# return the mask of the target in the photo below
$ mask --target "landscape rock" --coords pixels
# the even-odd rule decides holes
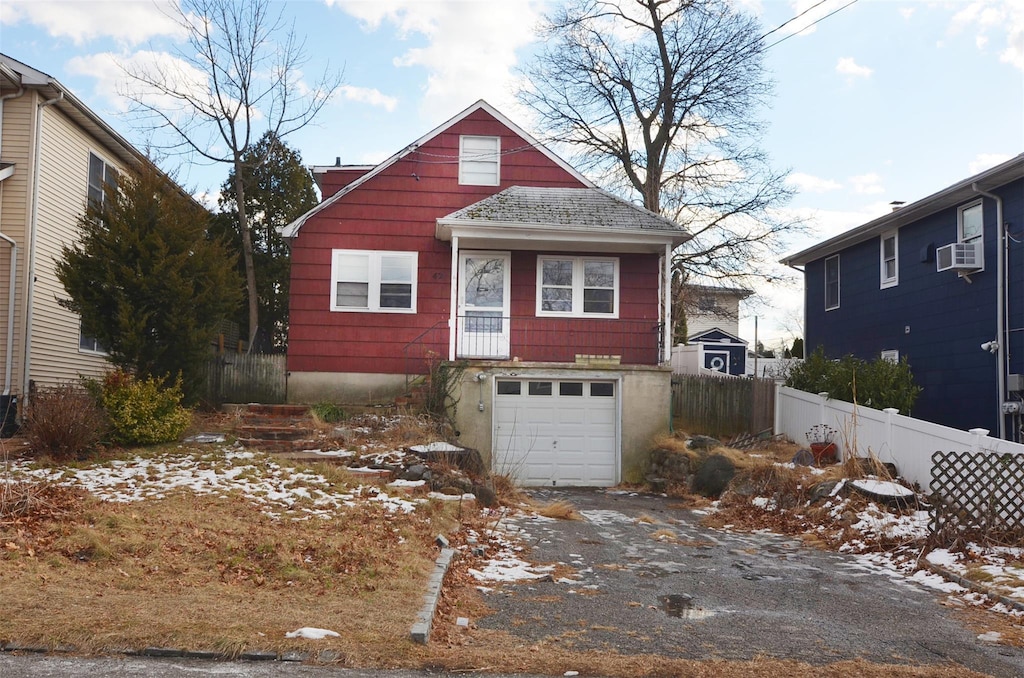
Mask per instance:
[[[687,440],[687,447],[693,450],[704,451],[709,451],[721,446],[723,444],[718,439],[707,436],[697,435]]]
[[[693,476],[693,490],[703,496],[710,497],[717,497],[725,490],[736,473],[735,465],[729,458],[718,453],[707,457]]]
[[[792,463],[797,466],[815,466],[815,460],[813,454],[810,450],[802,448],[796,452],[792,460]]]
[[[835,480],[819,482],[809,489],[809,498],[812,503],[824,499],[826,499],[832,495],[836,487],[841,481]]]
[[[471,489],[472,494],[476,497],[478,503],[481,507],[488,508],[494,507],[498,505],[496,494],[490,487],[483,485],[473,485]]]

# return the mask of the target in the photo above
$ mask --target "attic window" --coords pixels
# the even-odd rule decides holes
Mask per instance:
[[[459,184],[466,185],[498,186],[500,182],[500,137],[494,136],[460,136],[459,172]]]

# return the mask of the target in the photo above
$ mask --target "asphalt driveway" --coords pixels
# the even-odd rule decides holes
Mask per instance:
[[[529,549],[522,557],[537,563],[563,562],[577,569],[572,581],[532,581],[504,585],[488,595],[487,603],[496,613],[476,623],[483,628],[500,628],[530,641],[556,638],[561,645],[578,650],[615,650],[623,654],[650,653],[685,659],[750,659],[761,656],[794,659],[816,664],[859,658],[882,663],[923,665],[953,662],[993,676],[1024,677],[1024,650],[978,641],[977,633],[962,626],[940,602],[944,596],[902,576],[881,572],[852,556],[803,547],[798,540],[771,534],[745,534],[701,528],[698,514],[669,506],[675,502],[658,496],[626,494],[589,489],[535,490],[537,501],[569,500],[586,518],[585,522],[517,518],[510,527],[519,531]],[[667,529],[675,534],[676,543],[656,540],[654,532]],[[655,523],[637,522],[643,515],[654,519]]]

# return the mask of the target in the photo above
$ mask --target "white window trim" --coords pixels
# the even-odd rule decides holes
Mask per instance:
[[[620,272],[619,257],[539,255],[537,259],[536,307],[536,317],[579,317],[617,319],[619,315],[620,287]],[[613,274],[614,278],[613,291],[613,313],[583,313],[584,303],[584,263],[593,261],[606,262],[612,262],[614,266]],[[573,261],[572,296],[572,311],[568,312],[556,311],[547,311],[542,309],[543,271],[543,264],[545,260],[568,261]]]
[[[835,310],[840,307],[841,291],[841,278],[840,255],[836,254],[825,259],[823,275],[824,283],[824,302],[826,311]],[[837,270],[837,282],[836,280],[837,290],[835,304],[829,307],[828,292],[829,283],[828,278],[828,262],[835,259]]]
[[[982,267],[969,272],[970,275],[984,271],[984,251],[983,253],[985,238],[984,215],[983,199],[980,198],[958,207],[957,212],[957,243],[973,242],[977,243],[976,247],[982,247],[981,258]],[[980,234],[968,240],[964,238],[964,221],[963,216],[965,211],[975,208],[976,207],[980,208],[981,212],[981,230]],[[963,278],[965,273],[962,271],[957,274]]]
[[[103,173],[102,182],[99,187],[101,196],[101,204],[106,201],[105,185],[109,182],[108,176],[111,173],[116,176],[118,189],[120,191],[121,170],[103,155],[95,150],[89,150],[89,156],[87,164],[86,189],[86,197],[87,201],[91,199],[91,194],[93,187],[91,183],[91,167],[92,157],[96,157],[103,165]]]
[[[418,253],[413,251],[390,251],[334,249],[332,253],[331,263],[330,308],[332,312],[392,313],[413,314],[417,312],[418,262]],[[369,260],[369,271],[367,307],[360,308],[337,305],[337,284],[341,282],[339,260],[342,255],[360,255],[367,256]],[[380,307],[381,260],[383,256],[401,257],[409,260],[411,268],[411,308]]]
[[[106,351],[101,349],[94,349],[82,348],[82,338],[89,338],[98,345],[98,340],[94,337],[87,335],[85,335],[80,324],[79,329],[79,336],[78,351],[83,354],[97,356],[107,357],[110,354]]]
[[[880,248],[879,252],[880,260],[880,289],[884,289],[897,286],[899,282],[899,246],[898,231],[891,231],[882,234],[880,240]],[[885,241],[892,237],[894,244],[894,250],[893,254],[894,262],[894,275],[890,278],[886,278],[886,272]]]
[[[900,360],[899,350],[893,349],[889,350],[882,350],[880,353],[880,358],[891,363],[898,364]]]
[[[475,135],[461,135],[460,139],[459,156],[459,185],[468,185],[499,186],[501,179],[501,136]],[[494,181],[483,183],[475,181],[470,181],[466,178],[464,165],[467,161],[486,162],[493,161],[495,165],[494,176]],[[483,139],[494,140],[495,148],[492,158],[490,154],[483,155],[479,154],[467,156],[464,146],[467,139]]]

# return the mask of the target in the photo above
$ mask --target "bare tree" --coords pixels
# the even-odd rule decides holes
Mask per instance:
[[[729,278],[772,278],[768,255],[777,253],[781,234],[801,226],[776,211],[792,196],[785,184],[786,174],[773,171],[764,152],[756,146],[764,126],[757,113],[769,98],[773,87],[764,68],[760,25],[756,20],[735,10],[727,0],[572,0],[546,17],[541,30],[545,47],[524,73],[529,83],[519,93],[520,100],[538,114],[545,135],[576,150],[576,162],[610,190],[641,197],[645,207],[686,225],[695,237],[675,252],[673,263],[680,283]]]
[[[231,165],[234,176],[247,291],[250,351],[255,343],[258,327],[258,298],[251,232],[242,178],[252,173],[252,168],[266,162],[266,156],[250,153],[256,141],[269,131],[279,140],[310,123],[341,83],[341,74],[327,71],[312,85],[301,81],[301,68],[308,60],[304,43],[285,20],[282,11],[271,13],[272,0],[184,0],[174,4],[173,17],[186,39],[169,60],[153,59],[142,65],[135,63],[121,65],[130,79],[125,95],[134,103],[133,111],[142,123],[160,134],[154,144],[163,150]]]

